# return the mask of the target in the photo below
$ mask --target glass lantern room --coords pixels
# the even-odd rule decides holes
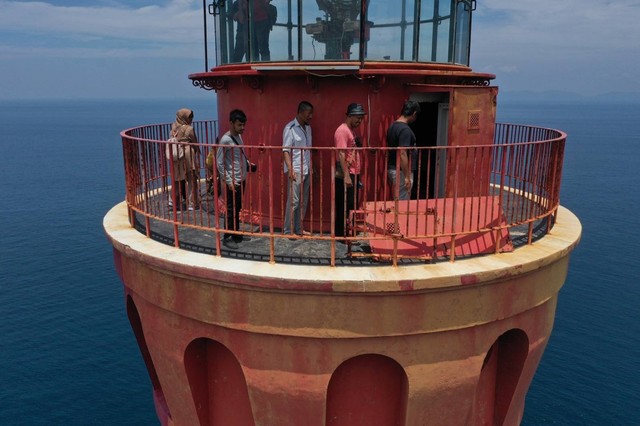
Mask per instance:
[[[469,59],[472,12],[475,8],[475,0],[236,0],[232,1],[218,0],[208,5],[207,12],[214,18],[215,48],[216,65],[263,62],[360,61],[431,62],[469,65]]]

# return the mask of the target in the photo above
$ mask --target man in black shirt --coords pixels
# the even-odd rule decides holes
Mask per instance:
[[[406,148],[397,150],[388,150],[387,176],[394,192],[394,199],[405,200],[409,200],[413,181],[413,177]],[[388,147],[410,148],[416,146],[416,137],[409,125],[415,121],[420,111],[419,103],[409,100],[404,103],[400,117],[388,128],[386,139]],[[397,166],[399,160],[399,171]]]

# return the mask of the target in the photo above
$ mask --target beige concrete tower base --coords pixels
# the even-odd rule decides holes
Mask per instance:
[[[551,234],[513,252],[440,263],[408,266],[338,267],[273,264],[224,258],[181,250],[151,240],[130,227],[124,202],[113,208],[104,219],[104,227],[113,246],[117,270],[124,283],[129,315],[154,386],[157,410],[162,423],[182,426],[223,424],[290,425],[454,425],[519,424],[523,413],[525,396],[552,330],[558,293],[566,278],[570,253],[579,241],[582,226],[571,212],[561,207]]]

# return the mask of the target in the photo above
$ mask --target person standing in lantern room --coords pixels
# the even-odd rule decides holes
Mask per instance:
[[[296,117],[286,125],[283,131],[283,150],[284,172],[287,176],[287,197],[283,229],[283,233],[301,235],[305,234],[302,223],[306,213],[309,198],[310,186],[310,176],[312,172],[311,159],[312,133],[310,124],[313,116],[313,105],[306,101],[301,101],[298,106]]]
[[[253,8],[249,14],[249,0],[237,0],[233,2],[229,13],[234,21],[236,21],[236,34],[234,50],[232,58],[232,62],[237,63],[241,62],[250,49],[251,53],[251,61],[270,61],[269,36],[273,25],[272,20],[274,7],[269,4],[271,0],[253,0]],[[252,29],[247,25],[251,17]],[[248,43],[250,32],[252,35],[251,40],[251,44]],[[277,9],[275,9],[276,17],[277,20]]]
[[[361,104],[351,103],[347,108],[345,121],[337,128],[334,134],[334,142],[337,149],[337,155],[335,185],[335,236],[340,237],[346,237],[348,232],[345,226],[352,210],[356,210],[358,189],[361,184],[359,177],[361,166],[360,154],[356,148],[361,146],[360,137],[356,136],[355,131],[361,124],[366,114]]]
[[[395,150],[388,150],[387,176],[394,192],[394,199],[405,200],[409,200],[413,183],[413,175],[411,167],[416,167],[416,158],[412,158],[413,165],[410,164],[408,152],[410,147],[415,147],[416,143],[416,137],[409,125],[415,121],[421,109],[419,103],[414,101],[409,100],[404,103],[399,118],[388,128],[386,137],[387,147],[402,148]],[[399,176],[398,173],[398,161],[399,159]],[[413,154],[418,154],[415,150]]]

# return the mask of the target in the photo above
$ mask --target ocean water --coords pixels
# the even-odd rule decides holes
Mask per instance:
[[[0,206],[0,425],[158,425],[153,406],[151,386],[127,320],[121,284],[114,271],[111,248],[102,231],[102,218],[109,209],[124,198],[124,180],[119,132],[127,127],[172,121],[176,109],[186,106],[195,110],[197,119],[214,119],[213,95],[208,99],[143,101],[0,101],[0,159],[0,191],[3,201]],[[585,103],[566,105],[511,103],[498,106],[498,121],[558,128],[568,133],[561,201],[581,219],[584,229],[582,242],[572,256],[568,280],[561,291],[553,334],[527,398],[523,425],[640,425],[640,323],[637,312],[640,305],[639,267],[635,263],[638,252],[640,136],[636,123],[640,113],[640,103],[631,105]]]

